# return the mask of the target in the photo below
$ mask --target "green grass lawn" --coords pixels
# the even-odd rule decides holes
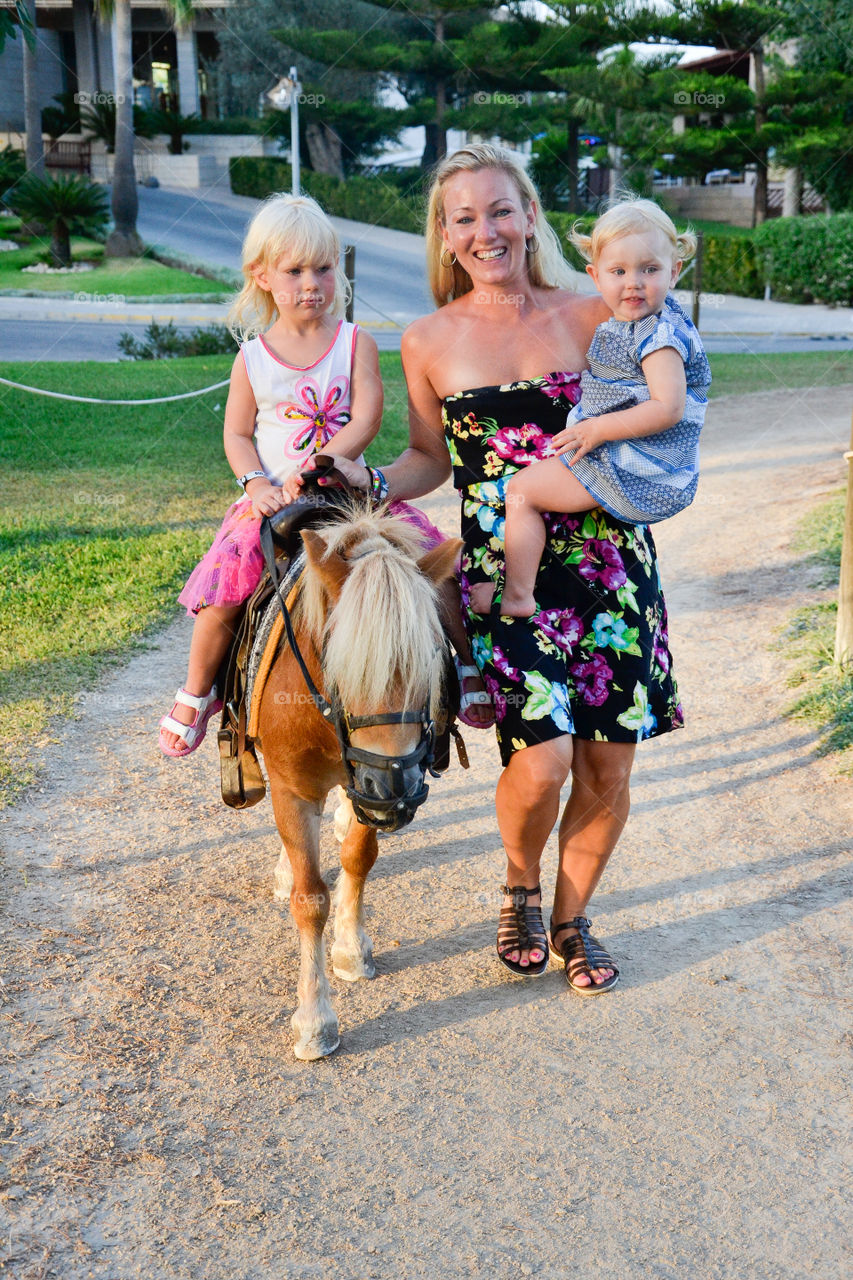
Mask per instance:
[[[44,259],[46,244],[33,243],[14,250],[0,252],[0,292],[8,290],[24,290],[36,293],[83,293],[120,298],[158,297],[184,295],[205,295],[224,299],[233,292],[225,285],[160,263],[150,258],[130,259],[105,259],[103,244],[81,238],[72,238],[72,258],[74,262],[95,261],[99,264],[92,271],[67,274],[36,274],[22,271],[23,267],[35,264]]]
[[[853,671],[841,672],[834,664],[835,635],[837,619],[837,599],[807,605],[793,612],[778,644],[792,664],[788,682],[797,695],[786,711],[790,716],[806,720],[820,729],[819,754],[839,752],[842,772],[853,774]],[[840,490],[811,512],[801,527],[793,548],[807,554],[822,570],[815,587],[838,588],[846,494]]]
[[[77,697],[93,688],[105,668],[122,660],[176,613],[175,598],[189,570],[206,548],[228,504],[240,495],[223,455],[221,437],[226,387],[177,404],[126,408],[53,401],[0,386],[3,428],[0,437],[0,654],[0,806],[33,780],[38,752],[50,738],[52,717],[73,714]],[[202,388],[229,376],[231,356],[134,363],[1,364],[0,375],[15,381],[76,394],[132,400]],[[716,395],[768,387],[767,361],[774,361],[781,386],[853,381],[853,364],[847,354],[816,353],[812,355],[775,357],[713,356]],[[385,351],[380,357],[387,402],[382,431],[367,453],[369,462],[390,462],[407,443],[406,393],[398,353]]]

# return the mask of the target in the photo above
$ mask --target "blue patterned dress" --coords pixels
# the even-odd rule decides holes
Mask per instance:
[[[473,655],[495,704],[499,746],[504,765],[516,750],[567,734],[590,740],[635,743],[678,727],[683,723],[668,647],[666,608],[660,584],[654,544],[648,527],[618,521],[599,508],[589,513],[546,515],[548,538],[534,589],[540,612],[527,619],[477,615],[470,610],[470,585],[477,582],[501,583],[504,566],[505,487],[510,477],[522,467],[551,454],[551,437],[563,429],[567,412],[580,398],[580,374],[559,372],[524,381],[460,392],[443,400],[442,420],[462,509],[461,533],[463,541],[460,582]]]
[[[642,372],[642,359],[662,348],[674,348],[684,361],[687,389],[684,417],[674,426],[652,435],[604,442],[574,464],[569,454],[560,457],[592,497],[611,514],[623,519],[646,523],[671,517],[691,503],[698,484],[699,436],[704,420],[711,371],[697,331],[674,297],[668,294],[662,310],[634,323],[612,318],[598,326],[587,354],[590,368],[581,375],[581,401],[569,416],[570,423],[631,407],[649,399],[649,390]]]

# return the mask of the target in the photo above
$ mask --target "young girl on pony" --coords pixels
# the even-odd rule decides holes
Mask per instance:
[[[263,204],[249,226],[242,252],[243,287],[228,315],[228,325],[243,342],[232,369],[224,423],[224,452],[245,496],[230,507],[211,547],[190,576],[178,599],[195,618],[185,685],[176,692],[173,709],[160,723],[159,745],[166,755],[180,758],[196,750],[205,736],[208,721],[222,706],[213,682],[229,647],[242,606],[259,584],[264,565],[259,539],[261,517],[272,514],[299,496],[298,471],[315,452],[326,452],[362,462],[361,453],[380,429],[383,401],[376,343],[371,336],[343,319],[350,287],[340,267],[340,246],[334,227],[313,199],[276,194]],[[403,504],[392,504],[391,511],[419,527],[427,548],[443,538],[422,512]],[[463,660],[470,664],[458,600],[445,605],[447,631]],[[488,723],[485,692],[468,692],[469,722]]]
[[[499,613],[526,618],[536,612],[533,589],[546,538],[544,512],[574,513],[601,506],[611,515],[635,525],[671,517],[692,502],[698,482],[698,441],[704,418],[710,370],[697,330],[671,294],[684,260],[696,252],[693,234],[679,235],[669,217],[651,200],[629,199],[616,204],[598,219],[590,236],[572,232],[571,240],[590,264],[586,267],[613,316],[598,326],[587,354],[589,369],[582,374],[580,403],[570,412],[565,430],[552,437],[558,455],[522,469],[506,485],[506,578]]]

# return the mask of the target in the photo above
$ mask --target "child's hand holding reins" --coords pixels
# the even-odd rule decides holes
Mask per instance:
[[[253,516],[257,518],[274,514],[291,500],[284,496],[283,489],[272,484],[266,479],[259,478],[248,482],[246,489],[246,495],[251,499]]]

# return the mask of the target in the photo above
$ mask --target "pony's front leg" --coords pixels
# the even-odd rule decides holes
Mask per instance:
[[[363,925],[363,891],[366,878],[378,855],[378,844],[375,830],[358,823],[353,818],[340,850],[342,867],[334,891],[335,918],[333,943],[331,953],[333,970],[336,976],[348,981],[374,977],[376,972],[373,960],[372,942]]]
[[[330,893],[319,871],[319,833],[322,807],[280,790],[272,795],[278,829],[287,833],[286,848],[293,874],[293,882],[290,894],[290,907],[300,937],[300,968],[297,988],[298,1004],[290,1022],[295,1034],[294,1054],[301,1060],[314,1060],[331,1054],[339,1046],[338,1021],[330,1001],[330,993],[325,964],[325,949],[323,933],[330,907]]]

